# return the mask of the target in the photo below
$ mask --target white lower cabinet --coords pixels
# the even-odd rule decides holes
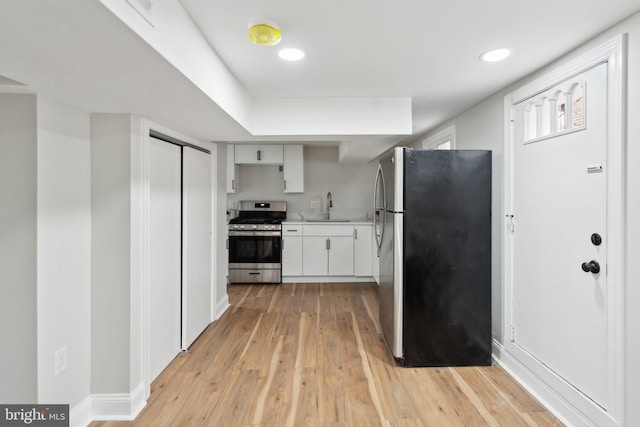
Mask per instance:
[[[306,276],[323,276],[328,275],[328,253],[327,244],[328,238],[324,236],[306,236],[303,241],[303,259],[302,263],[303,269],[303,274]]]
[[[328,270],[327,274],[331,276],[354,276],[354,242],[353,237],[338,237],[334,236],[329,238],[328,263]]]
[[[336,236],[305,236],[303,242],[303,275],[308,276],[350,276],[354,275],[354,271],[353,254],[354,246],[352,237]]]
[[[282,267],[282,276],[302,276],[303,262],[303,251],[302,226],[300,225],[293,226],[289,225],[284,225],[282,230],[283,236]]]
[[[349,225],[305,225],[303,228],[303,275],[308,276],[352,276],[354,272],[353,253],[354,255],[353,226]]]
[[[358,225],[354,227],[354,276],[372,276],[373,272],[373,260],[371,251],[373,234],[372,236],[372,225]]]
[[[349,224],[309,224],[293,223],[282,225],[283,236],[282,271],[283,277],[338,277],[342,278],[355,277],[365,278],[372,276],[372,226],[368,224],[353,225]]]

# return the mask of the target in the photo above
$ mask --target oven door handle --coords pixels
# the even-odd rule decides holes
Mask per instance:
[[[281,231],[237,231],[233,230],[228,232],[228,237],[257,236],[277,237],[281,236]]]

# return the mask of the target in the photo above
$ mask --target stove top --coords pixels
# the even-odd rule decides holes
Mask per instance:
[[[270,231],[281,230],[281,222],[286,219],[286,202],[262,201],[239,201],[239,208],[238,217],[234,218],[229,221],[229,230],[240,231],[261,231],[265,230]]]
[[[229,221],[229,224],[281,224],[283,218],[275,217],[257,217],[237,217]]]

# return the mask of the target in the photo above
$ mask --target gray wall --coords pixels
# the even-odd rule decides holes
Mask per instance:
[[[131,262],[131,119],[129,115],[111,115],[95,114],[91,120],[91,198],[92,220],[91,269],[91,310],[92,314],[91,331],[92,340],[91,353],[92,376],[91,393],[129,393],[130,347],[130,282]]]
[[[283,193],[283,173],[278,171],[278,166],[240,165],[240,192],[228,195],[228,199],[235,202],[234,208],[239,200],[287,200],[288,219],[299,219],[297,212],[308,213],[317,213],[324,210],[327,192],[332,192],[333,210],[337,215],[343,214],[353,218],[364,218],[366,213],[371,217],[373,209],[373,183],[378,162],[373,161],[366,164],[354,164],[338,163],[338,147],[306,146],[304,150],[304,161],[305,189],[304,193]],[[312,200],[316,200],[316,208],[312,209],[310,205]]]
[[[0,352],[0,376],[2,383],[0,390],[0,403],[21,403],[37,401],[37,318],[36,314],[37,262],[36,214],[37,206],[37,112],[36,97],[31,95],[11,95],[1,94],[0,100],[0,181],[0,339],[4,350]]]
[[[38,241],[37,245],[38,301],[38,402],[70,404],[72,408],[84,400],[90,392],[91,313],[90,309],[91,271],[90,257],[91,249],[90,147],[90,115],[86,112],[40,97],[38,101]],[[54,351],[67,346],[68,356],[68,369],[56,376],[54,372]]]
[[[226,143],[221,142],[216,144],[216,185],[214,197],[217,196],[215,209],[216,213],[215,217],[217,222],[213,225],[216,229],[216,235],[217,240],[213,243],[216,248],[216,256],[213,280],[214,282],[214,310],[219,305],[222,300],[226,299],[227,289],[228,253],[226,249],[227,227],[226,213],[227,199],[226,189],[227,151],[228,147]],[[214,317],[219,317],[221,313],[214,313]]]
[[[501,218],[504,213],[502,205],[502,169],[504,136],[503,97],[530,80],[541,75],[622,33],[628,33],[628,70],[626,173],[626,251],[625,316],[626,334],[624,354],[626,362],[625,371],[626,384],[625,401],[625,425],[640,425],[640,381],[640,323],[640,274],[635,261],[640,259],[640,121],[636,118],[640,117],[640,14],[636,14],[584,45],[569,53],[563,58],[528,77],[508,87],[446,123],[418,140],[413,146],[420,146],[422,139],[449,125],[455,125],[457,148],[479,148],[493,150],[494,170],[494,201],[492,286],[494,303],[492,321],[497,338],[502,342],[502,292],[501,263],[502,223]],[[621,286],[621,283],[609,283],[608,286]]]

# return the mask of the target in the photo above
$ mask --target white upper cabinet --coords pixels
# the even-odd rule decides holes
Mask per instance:
[[[285,193],[304,193],[304,168],[303,145],[284,145],[284,160],[283,164],[284,180],[283,186]]]
[[[278,165],[283,164],[283,145],[255,145],[235,144],[235,164],[269,164]]]
[[[227,169],[226,192],[229,193],[235,193],[239,191],[239,167],[235,161],[235,145],[231,144],[228,144],[227,149]]]

